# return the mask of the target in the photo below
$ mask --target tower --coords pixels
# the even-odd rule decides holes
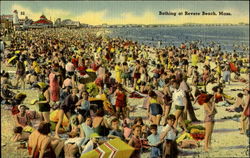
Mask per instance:
[[[13,18],[13,24],[19,24],[18,12],[19,11],[15,10],[12,12],[14,13]]]

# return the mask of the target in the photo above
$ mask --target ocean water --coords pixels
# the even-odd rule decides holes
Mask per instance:
[[[146,44],[152,46],[157,46],[159,41],[161,41],[161,47],[172,45],[179,47],[182,42],[200,41],[199,43],[200,47],[215,46],[220,46],[222,51],[226,52],[232,52],[234,49],[238,52],[242,52],[246,53],[250,50],[244,49],[249,47],[249,26],[180,26],[178,27],[165,27],[143,28],[138,27],[124,28],[109,28],[110,32],[113,32],[108,36],[115,37],[119,37],[135,41]]]

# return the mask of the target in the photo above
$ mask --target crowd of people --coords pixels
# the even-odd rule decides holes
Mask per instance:
[[[175,46],[167,46],[163,48],[155,48],[132,41],[119,38],[110,38],[106,36],[96,36],[94,29],[75,30],[63,29],[46,29],[42,30],[16,31],[9,35],[11,40],[9,45],[4,45],[4,50],[1,54],[2,65],[17,67],[14,76],[15,82],[8,71],[1,71],[1,104],[9,105],[16,124],[14,128],[14,141],[27,141],[29,154],[35,157],[79,157],[96,148],[110,139],[118,138],[135,148],[131,158],[137,158],[145,151],[150,151],[150,157],[155,158],[164,157],[178,157],[178,146],[176,139],[184,132],[188,131],[186,120],[193,122],[201,122],[196,117],[193,105],[197,102],[204,107],[204,123],[205,127],[204,150],[209,151],[217,111],[216,106],[232,106],[227,108],[228,111],[239,111],[241,115],[240,133],[245,134],[249,131],[249,88],[244,89],[236,98],[223,94],[223,88],[230,85],[234,81],[248,83],[248,79],[240,78],[241,69],[250,61],[246,61],[235,52],[231,54],[222,52],[211,47],[200,47],[197,42],[182,43],[179,47]],[[143,106],[146,110],[147,118],[138,117],[132,118],[129,113],[139,109],[128,104],[128,98],[139,98],[144,100]],[[29,104],[24,104],[26,96],[25,90],[30,88],[34,91],[32,104],[38,105],[38,111],[29,110]],[[212,88],[213,93],[208,92],[207,85],[211,83],[217,85]],[[35,126],[31,121],[38,120],[39,124]],[[236,77],[232,80],[231,73],[234,73]],[[212,62],[216,63],[216,67],[211,67]],[[15,93],[17,88],[22,93]]]

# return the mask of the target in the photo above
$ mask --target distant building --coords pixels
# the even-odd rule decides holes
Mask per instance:
[[[13,12],[13,26],[14,30],[16,30],[20,29],[20,25],[18,16],[18,12],[19,11],[15,10]]]
[[[1,15],[1,20],[7,20],[13,22],[13,15]]]
[[[55,22],[55,27],[60,27],[62,25],[61,18],[57,18]]]
[[[9,19],[2,19],[0,20],[1,22],[1,26],[0,27],[5,29],[9,29],[13,28],[13,22],[8,20]]]
[[[13,28],[13,15],[1,15],[0,22],[1,22],[1,26],[0,27],[5,29],[9,29]]]
[[[24,29],[28,29],[33,23],[33,20],[28,18],[27,15],[23,21],[22,25]]]
[[[13,16],[13,24],[15,25],[19,24],[18,12],[19,11],[15,10],[12,12],[14,13]]]
[[[70,19],[66,19],[61,22],[61,26],[72,28],[73,26],[73,28],[78,27],[80,27],[80,22],[78,21],[73,21]]]
[[[50,27],[54,26],[53,25],[53,22],[49,20],[44,16],[46,15],[42,15],[39,20],[32,23],[33,26]]]
[[[89,27],[91,26],[87,24],[80,24],[80,27],[84,28]]]
[[[103,27],[107,28],[108,26],[109,25],[105,23],[100,26]]]

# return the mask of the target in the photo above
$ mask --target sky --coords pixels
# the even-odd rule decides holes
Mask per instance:
[[[41,15],[43,14],[54,22],[57,18],[66,19],[70,19],[84,23],[93,25],[108,24],[172,24],[195,23],[231,23],[236,24],[240,22],[249,23],[249,1],[166,1],[127,1],[56,1],[1,1],[1,15],[5,14],[13,14],[13,10],[18,10],[18,12],[24,11],[26,16],[34,20],[38,20]],[[203,12],[201,11],[210,12],[216,12],[217,14],[221,11],[226,12],[231,12],[231,16],[201,16],[175,15],[177,16],[169,15],[159,15],[159,11],[166,12]],[[19,18],[23,18],[25,17],[19,14]]]

